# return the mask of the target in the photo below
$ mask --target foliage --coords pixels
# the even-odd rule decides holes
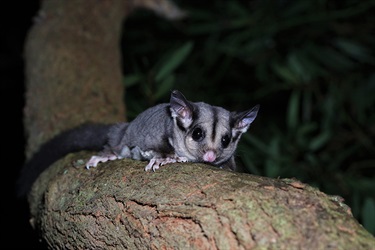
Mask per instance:
[[[374,206],[375,202],[375,55],[375,28],[375,0],[357,1],[331,1],[327,0],[311,1],[228,1],[211,1],[179,1],[179,5],[188,10],[189,16],[185,21],[171,22],[160,19],[145,11],[136,13],[125,25],[124,48],[124,68],[128,114],[130,119],[146,108],[162,101],[167,101],[171,89],[180,89],[190,99],[204,101],[234,110],[248,109],[257,103],[261,103],[261,110],[252,128],[243,138],[238,151],[238,159],[249,173],[281,178],[294,177],[318,187],[326,193],[343,196],[357,218],[371,232],[375,234]]]

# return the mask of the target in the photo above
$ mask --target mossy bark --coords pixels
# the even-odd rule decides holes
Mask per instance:
[[[352,216],[349,208],[337,197],[332,197],[295,180],[281,180],[225,171],[200,164],[173,164],[165,166],[155,172],[144,172],[145,163],[125,159],[101,164],[96,168],[86,170],[83,163],[92,155],[86,151],[68,155],[43,172],[34,184],[29,196],[31,222],[51,248],[62,249],[162,249],[311,249],[374,249],[375,239]],[[25,126],[28,133],[28,156],[38,149],[41,144],[62,131],[88,121],[109,123],[121,121],[123,116],[120,56],[119,45],[122,22],[131,9],[142,1],[106,0],[98,1],[65,1],[52,0],[43,2],[39,16],[30,32],[26,45],[27,87],[25,117]],[[157,10],[164,9],[155,7],[164,1],[143,1]]]
[[[374,249],[375,239],[352,216],[349,208],[337,197],[328,196],[316,189],[295,180],[285,179],[273,179],[222,170],[201,164],[174,164],[165,166],[156,172],[144,172],[145,163],[125,159],[102,164],[88,171],[84,167],[83,163],[91,154],[86,152],[71,154],[57,162],[42,174],[35,185],[31,196],[32,216],[36,227],[40,229],[44,238],[53,248],[88,249],[98,248],[111,249],[295,249]]]

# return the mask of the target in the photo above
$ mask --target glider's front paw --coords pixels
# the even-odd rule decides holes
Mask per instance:
[[[115,160],[119,158],[116,155],[112,154],[109,155],[101,156],[92,156],[88,162],[86,164],[86,169],[90,169],[90,167],[96,167],[99,162],[105,162],[109,160]]]

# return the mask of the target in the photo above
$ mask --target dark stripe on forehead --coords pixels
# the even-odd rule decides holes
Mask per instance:
[[[230,113],[229,124],[230,128],[233,129],[237,120],[235,117],[235,113],[233,112]]]
[[[198,120],[199,116],[199,108],[193,103],[191,103],[192,109],[193,107],[192,114],[192,120],[193,120],[192,124],[196,122]]]
[[[212,124],[212,141],[214,142],[215,140],[217,128],[218,120],[218,112],[217,108],[213,107],[211,107],[212,115],[213,119]]]

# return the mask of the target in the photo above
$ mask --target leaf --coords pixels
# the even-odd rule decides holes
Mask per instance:
[[[299,15],[302,15],[311,9],[311,5],[313,5],[313,2],[309,1],[296,1],[292,3],[294,4],[290,4],[286,6],[281,13],[279,14],[283,16],[283,18],[291,18],[295,17]]]
[[[164,61],[161,66],[156,75],[155,80],[156,82],[161,81],[167,76],[173,72],[185,59],[187,56],[191,51],[193,47],[193,42],[189,41],[171,53],[171,55],[167,57],[162,61]]]
[[[310,142],[311,134],[316,130],[318,125],[314,122],[310,122],[308,123],[304,123],[298,126],[295,130],[295,135],[296,141],[298,146],[302,148],[307,148]]]
[[[280,147],[281,143],[280,142],[280,138],[276,136],[272,138],[269,145],[269,156],[271,156],[275,159],[279,159],[280,157]]]
[[[362,216],[362,221],[363,225],[367,230],[373,234],[375,234],[375,201],[373,198],[367,197],[365,200],[364,205],[363,205],[361,214]]]
[[[323,146],[331,137],[331,132],[329,131],[325,131],[323,132],[310,141],[309,149],[313,151],[317,150]]]
[[[312,81],[316,77],[322,76],[325,74],[325,70],[309,55],[310,46],[308,44],[302,48],[297,50],[293,50],[292,52],[288,54],[287,60],[287,64],[289,68],[296,76],[301,81],[307,83]]]
[[[309,78],[308,72],[303,65],[297,53],[292,53],[288,55],[287,62],[289,67],[292,72],[294,72],[298,79],[302,79],[306,81],[310,80]]]
[[[375,58],[371,56],[371,52],[366,48],[361,45],[361,44],[350,41],[346,39],[338,39],[335,41],[335,45],[344,52],[351,57],[361,62],[368,62],[374,64],[375,64]]]
[[[269,147],[269,152],[265,161],[265,170],[266,176],[273,177],[278,177],[280,174],[281,165],[281,161],[282,157],[280,155],[280,145],[281,145],[279,137],[273,137],[270,142]]]
[[[342,53],[333,49],[334,48],[324,47],[319,47],[314,54],[314,57],[321,63],[329,68],[339,70],[348,70],[356,66],[356,65],[351,59],[347,57]]]
[[[319,158],[314,154],[308,152],[308,153],[305,154],[305,160],[312,166],[319,166]]]
[[[155,97],[156,101],[157,100],[164,96],[171,91],[175,81],[175,76],[172,74],[170,74],[159,84],[154,97]]]
[[[280,172],[279,169],[281,168],[279,164],[277,164],[274,160],[270,159],[266,159],[265,162],[265,175],[269,177],[274,178],[278,177]]]
[[[137,74],[131,74],[133,75],[128,75],[123,78],[123,82],[127,88],[131,87],[137,84],[142,78],[142,76]]]
[[[294,90],[296,91],[293,91],[289,100],[289,103],[287,113],[287,125],[290,130],[295,130],[299,122],[299,112],[300,100],[300,96],[301,92],[298,90]]]
[[[275,62],[276,63],[272,63],[271,66],[275,73],[283,80],[287,83],[297,84],[299,81],[298,77],[290,68]]]

